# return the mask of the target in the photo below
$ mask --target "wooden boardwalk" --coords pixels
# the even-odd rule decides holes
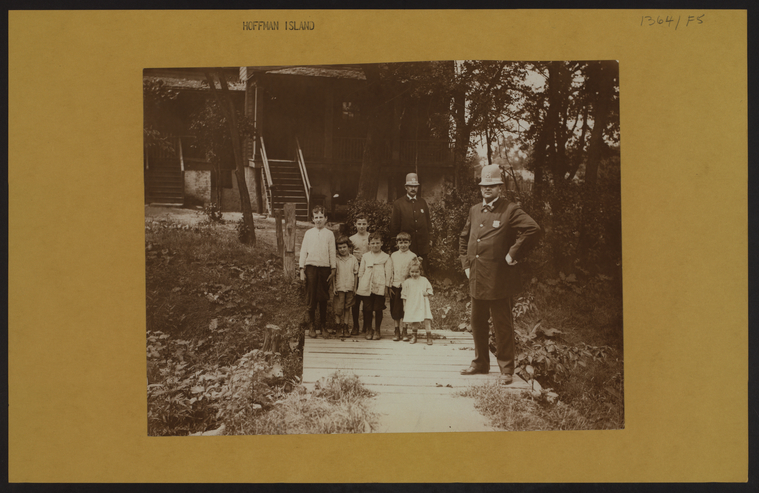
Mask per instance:
[[[472,335],[467,332],[435,331],[442,339],[435,339],[432,346],[428,346],[423,335],[416,344],[400,341],[392,341],[392,329],[383,329],[383,338],[378,341],[368,341],[361,335],[343,339],[305,338],[303,382],[309,388],[318,380],[339,370],[357,375],[368,389],[378,393],[409,394],[452,394],[465,389],[469,386],[497,382],[499,371],[495,358],[491,356],[491,369],[489,374],[465,376],[458,373],[469,366],[474,354]],[[515,390],[529,390],[530,385],[515,374],[513,383],[506,388]]]
[[[327,377],[337,371],[357,375],[366,387],[377,394],[372,400],[372,410],[380,416],[378,428],[373,432],[471,432],[494,431],[487,419],[474,408],[474,399],[458,396],[459,392],[471,386],[498,383],[499,368],[492,356],[490,374],[465,376],[458,373],[469,366],[474,354],[473,339],[469,332],[435,331],[438,337],[430,347],[422,336],[416,344],[400,341],[392,341],[392,320],[388,321],[387,330],[383,319],[383,339],[368,341],[362,336],[345,338],[315,339],[305,338],[303,384],[312,391],[319,378]],[[530,389],[530,385],[515,374],[513,384],[502,387],[517,392]]]

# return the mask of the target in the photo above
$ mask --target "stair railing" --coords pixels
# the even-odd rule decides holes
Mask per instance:
[[[274,190],[272,175],[267,156],[263,136],[260,136],[260,152],[262,159],[265,177],[264,184],[269,193],[267,197],[267,210],[269,214],[273,214]]]
[[[306,195],[307,207],[306,215],[309,217],[311,213],[311,204],[310,199],[311,191],[311,187],[301,147],[298,139],[296,136],[295,140],[296,148],[296,158],[301,175],[304,187],[305,195]]]

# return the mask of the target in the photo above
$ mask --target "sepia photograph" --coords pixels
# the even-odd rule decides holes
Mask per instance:
[[[147,435],[174,436],[590,430],[616,430],[625,428],[623,328],[619,62],[614,60],[560,61],[451,60],[370,64],[149,68],[143,70],[143,143],[145,228]]]

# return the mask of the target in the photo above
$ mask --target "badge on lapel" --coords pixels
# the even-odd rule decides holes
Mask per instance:
[[[419,210],[421,211],[419,212],[424,213],[424,210],[422,209]]]
[[[500,221],[498,220],[494,220],[493,222],[493,226],[494,228],[498,228],[500,225]]]

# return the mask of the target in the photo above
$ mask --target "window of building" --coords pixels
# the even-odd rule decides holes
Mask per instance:
[[[359,109],[356,103],[352,102],[342,102],[342,120],[355,120],[359,118]]]

